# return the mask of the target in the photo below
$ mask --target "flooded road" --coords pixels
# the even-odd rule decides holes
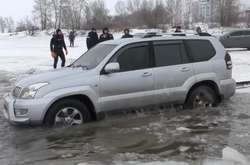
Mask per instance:
[[[39,127],[34,128],[30,127],[15,127],[8,124],[4,119],[2,113],[0,113],[0,165],[41,165],[45,164],[50,165],[74,165],[87,163],[100,165],[121,164],[125,164],[132,161],[139,162],[170,161],[185,162],[196,165],[202,164],[203,161],[208,158],[222,158],[222,149],[229,146],[234,148],[246,155],[250,155],[250,93],[241,92],[236,94],[232,99],[224,102],[217,108],[192,110],[179,110],[172,108],[160,107],[150,111],[139,110],[134,113],[108,114],[106,118],[102,121],[72,128],[57,128],[51,129]],[[3,106],[2,97],[4,93],[10,91],[12,84],[15,80],[16,75],[5,72],[0,72],[0,109],[2,112]]]

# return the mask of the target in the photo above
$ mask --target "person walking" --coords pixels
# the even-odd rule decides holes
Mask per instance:
[[[87,46],[88,50],[92,48],[93,47],[98,44],[99,41],[98,36],[98,35],[95,28],[92,28],[90,32],[88,34],[87,39],[86,43],[87,41]]]
[[[112,34],[110,32],[108,28],[104,28],[103,30],[103,34],[100,35],[99,42],[105,42],[103,41],[113,40],[114,38]]]
[[[133,35],[130,34],[130,30],[127,28],[125,29],[124,30],[124,35],[122,36],[123,40],[125,38],[133,38]]]
[[[50,46],[51,54],[54,59],[54,64],[53,66],[55,70],[57,67],[58,60],[59,56],[62,62],[61,65],[61,67],[63,67],[65,66],[66,59],[65,58],[64,49],[66,53],[67,56],[68,52],[65,42],[64,37],[64,36],[61,30],[59,29],[57,29],[55,34],[53,36],[50,42]]]
[[[76,35],[75,37],[75,31],[71,31],[69,34],[70,47],[74,47],[74,43]]]

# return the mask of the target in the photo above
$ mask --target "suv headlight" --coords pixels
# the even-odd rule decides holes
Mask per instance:
[[[33,99],[35,96],[38,90],[43,87],[49,84],[50,83],[38,83],[36,84],[30,85],[29,87],[23,88],[23,89],[20,96],[21,99]]]

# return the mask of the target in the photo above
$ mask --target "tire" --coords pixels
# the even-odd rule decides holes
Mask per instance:
[[[216,107],[219,103],[219,98],[215,91],[211,88],[207,86],[200,86],[192,90],[188,96],[185,106],[185,108],[195,109],[196,108],[214,107]]]
[[[90,112],[85,104],[77,100],[71,99],[63,99],[65,100],[61,100],[55,103],[52,106],[47,113],[45,117],[44,122],[46,126],[57,126],[56,119],[60,119],[58,117],[59,116],[60,116],[61,114],[60,120],[61,120],[62,118],[63,122],[62,126],[66,126],[79,125],[85,123],[87,123],[93,120],[92,116],[91,116]],[[78,114],[74,117],[79,119],[77,119],[77,124],[75,123],[67,123],[66,125],[64,118],[66,118],[66,114],[65,116],[64,111],[65,110],[67,109],[67,114],[69,114],[68,110],[69,111],[75,111],[69,116],[73,115],[73,114],[76,110]],[[82,122],[83,123],[80,123],[80,119]],[[61,126],[60,124],[59,126]]]

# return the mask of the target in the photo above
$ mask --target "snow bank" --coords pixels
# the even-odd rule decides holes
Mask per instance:
[[[240,163],[242,165],[249,165],[249,162],[245,156],[239,152],[229,147],[225,147],[227,148],[223,149],[223,160],[228,161],[237,162],[235,163]]]

